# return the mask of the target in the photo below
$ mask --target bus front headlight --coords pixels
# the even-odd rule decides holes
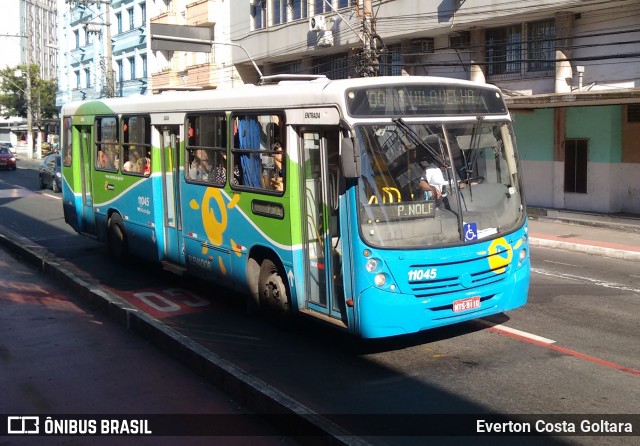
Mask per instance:
[[[368,259],[365,265],[365,268],[367,272],[372,273],[376,271],[377,271],[378,267],[379,267],[380,263],[377,259],[373,258],[369,259]]]

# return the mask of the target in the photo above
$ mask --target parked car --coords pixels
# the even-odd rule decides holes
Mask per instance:
[[[54,192],[59,192],[61,189],[61,156],[58,154],[50,154],[45,157],[39,167],[39,181],[41,189],[48,188],[50,187]]]
[[[8,147],[0,147],[0,168],[5,169],[16,170],[16,158],[15,156]]]

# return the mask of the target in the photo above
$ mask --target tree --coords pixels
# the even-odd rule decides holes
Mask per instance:
[[[23,64],[12,68],[8,67],[0,70],[0,107],[5,118],[16,116],[26,118],[28,106],[26,95],[27,87],[25,74],[27,66]],[[57,89],[57,80],[44,80],[40,78],[39,71],[39,67],[36,63],[29,66],[29,71],[31,83],[31,102],[32,116],[35,120],[56,118],[58,114],[55,104],[55,100]],[[19,75],[18,70],[23,74]]]

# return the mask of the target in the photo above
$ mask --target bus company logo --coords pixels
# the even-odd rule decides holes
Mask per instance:
[[[7,425],[7,434],[32,434],[36,435],[40,433],[40,421],[39,416],[8,416]]]

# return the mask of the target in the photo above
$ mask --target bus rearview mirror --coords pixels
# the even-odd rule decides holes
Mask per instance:
[[[357,144],[355,144],[353,139],[349,137],[342,138],[340,154],[341,152],[341,157],[342,173],[345,178],[356,178],[360,176],[361,169],[360,156],[360,152]]]

